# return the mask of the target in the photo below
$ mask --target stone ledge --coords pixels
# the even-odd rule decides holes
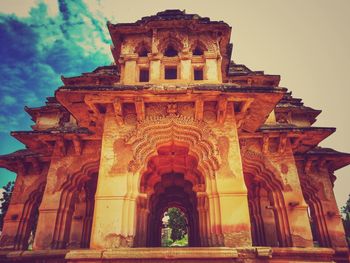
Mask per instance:
[[[333,257],[335,253],[335,250],[331,248],[322,248],[310,247],[306,248],[288,247],[279,248],[275,247],[277,248],[272,248],[272,258],[285,259],[287,259],[292,258],[296,260],[298,259],[302,259],[306,261],[323,262],[332,262]]]
[[[65,262],[64,257],[65,259],[65,255],[70,251],[68,250],[59,249],[57,250],[46,250],[26,251],[28,250],[22,251],[0,251],[0,262],[37,262],[37,260],[40,260],[40,262]]]
[[[337,251],[331,248],[301,248],[291,247],[287,248],[255,247],[238,247],[234,248],[222,247],[206,247],[188,248],[178,247],[176,248],[134,248],[102,249],[56,250],[20,251],[0,251],[0,262],[29,262],[52,263],[111,262],[120,262],[124,263],[135,262],[146,262],[159,263],[171,261],[174,262],[184,262],[189,263],[202,261],[207,263],[246,262],[254,263],[281,262],[311,262],[318,263],[323,262],[328,263],[335,262],[349,262],[348,256],[349,250],[346,248],[337,248]]]
[[[210,258],[214,259],[233,258],[238,258],[238,254],[237,250],[233,248],[221,247],[215,247],[207,248],[204,247],[200,248],[124,248],[104,250],[73,250],[66,254],[66,260],[77,260],[86,258],[90,259],[193,259]]]

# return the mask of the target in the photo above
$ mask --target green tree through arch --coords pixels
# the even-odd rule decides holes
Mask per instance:
[[[164,214],[162,221],[163,225],[162,230],[162,246],[188,246],[188,225],[186,215],[179,209],[175,207],[170,207]]]

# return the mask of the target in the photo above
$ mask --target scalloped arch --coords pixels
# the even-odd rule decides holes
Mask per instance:
[[[162,53],[164,53],[165,49],[170,45],[174,47],[177,51],[178,52],[182,52],[184,48],[184,46],[181,40],[178,38],[174,36],[166,36],[162,38],[161,38],[158,45],[158,50]]]
[[[126,143],[132,145],[133,155],[133,159],[129,165],[129,170],[135,172],[141,169],[151,156],[157,154],[157,146],[171,142],[183,144],[188,146],[190,153],[198,159],[198,168],[208,176],[214,176],[215,172],[220,167],[220,156],[217,147],[216,139],[214,135],[204,122],[197,121],[192,118],[181,116],[173,116],[150,118],[138,124],[134,131],[126,137]]]
[[[262,153],[256,152],[248,149],[242,154],[243,168],[245,173],[249,172],[264,182],[272,190],[286,190],[287,185],[283,181],[279,173],[265,158]]]
[[[82,181],[85,181],[89,179],[91,174],[95,172],[98,172],[99,166],[99,160],[91,162],[90,162],[83,165],[79,170],[72,173],[62,185],[61,188],[63,190],[72,190],[80,185]]]

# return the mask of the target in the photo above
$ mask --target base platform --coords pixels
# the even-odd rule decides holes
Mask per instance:
[[[81,263],[85,262],[94,263],[114,263],[128,263],[132,262],[139,263],[161,263],[165,262],[178,263],[190,263],[194,262],[217,263],[235,262],[264,263],[273,262],[277,263],[294,262],[337,262],[341,263],[349,262],[349,250],[345,249],[336,251],[331,248],[282,248],[260,247],[246,247],[238,248],[218,247],[178,248],[126,248],[99,250],[90,249],[80,250],[50,250],[28,251],[0,251],[0,262],[24,262],[47,263]]]

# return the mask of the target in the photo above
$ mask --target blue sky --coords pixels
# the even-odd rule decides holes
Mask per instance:
[[[323,110],[314,126],[325,127],[336,127],[338,131],[320,144],[324,147],[328,147],[345,152],[350,152],[350,124],[349,120],[350,106],[350,90],[348,78],[350,65],[350,31],[346,25],[350,25],[350,1],[346,0],[299,0],[289,1],[271,0],[257,1],[235,0],[203,0],[199,1],[177,0],[152,0],[148,1],[136,0],[0,0],[0,154],[6,154],[24,147],[9,135],[12,130],[29,130],[32,123],[28,114],[23,110],[24,106],[34,107],[43,105],[47,96],[53,96],[55,90],[61,85],[60,75],[71,76],[94,70],[98,66],[110,64],[113,60],[110,51],[110,40],[105,21],[118,22],[131,22],[166,9],[185,9],[187,13],[195,13],[216,20],[223,20],[232,26],[233,59],[235,62],[245,64],[253,70],[264,70],[268,74],[281,74],[281,86],[290,89],[295,97],[302,98],[306,106]],[[345,203],[349,195],[350,175],[350,166],[336,172],[335,192],[339,207]],[[5,170],[0,168],[0,186],[15,177]]]
[[[23,109],[25,105],[35,107],[43,105],[46,97],[53,96],[55,89],[61,85],[60,75],[72,76],[93,70],[97,66],[110,64],[112,60],[109,50],[110,41],[106,26],[106,18],[91,13],[83,1],[69,1],[59,0],[57,6],[58,10],[55,15],[48,15],[48,7],[43,1],[33,5],[26,17],[20,17],[14,14],[0,14],[0,81],[1,85],[0,94],[0,139],[1,143],[0,154],[7,154],[24,146],[9,135],[9,131],[20,130],[28,130],[32,124],[30,117]],[[4,169],[0,169],[0,185],[4,185],[8,181],[14,179],[14,174]]]

